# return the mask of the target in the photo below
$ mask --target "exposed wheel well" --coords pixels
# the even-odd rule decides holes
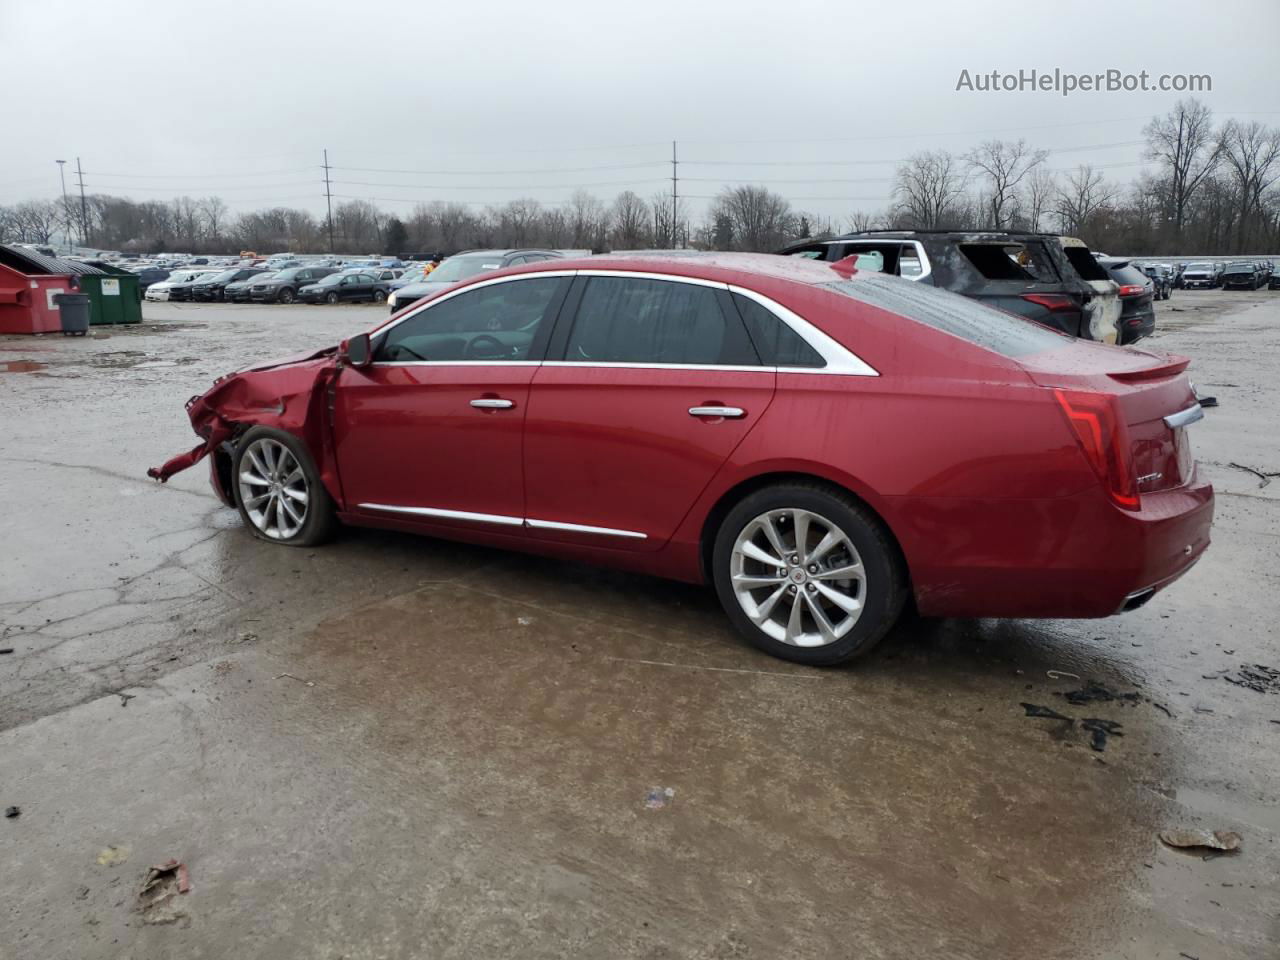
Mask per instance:
[[[811,474],[796,472],[775,472],[753,477],[728,490],[709,511],[701,532],[699,550],[701,569],[705,582],[713,582],[711,567],[711,562],[716,536],[722,522],[735,505],[747,496],[764,487],[788,483],[802,483],[821,486],[857,502],[878,521],[896,550],[903,571],[906,576],[910,595],[910,571],[899,543],[890,526],[872,506],[848,488],[822,477]]]

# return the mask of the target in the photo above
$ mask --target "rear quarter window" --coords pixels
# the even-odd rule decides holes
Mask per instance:
[[[923,324],[1003,356],[1013,358],[1051,350],[1062,346],[1074,338],[997,309],[991,308],[947,290],[887,276],[869,274],[854,280],[829,282],[820,286],[855,300]]]

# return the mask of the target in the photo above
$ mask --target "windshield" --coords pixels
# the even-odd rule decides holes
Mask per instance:
[[[1252,265],[1240,263],[1231,264],[1226,268],[1225,272],[1230,273],[1249,273],[1253,272],[1255,268]]]
[[[218,282],[225,283],[235,278],[239,272],[238,270],[228,270],[206,279],[210,282]]]
[[[1010,313],[985,306],[964,296],[942,289],[881,274],[867,274],[854,281],[825,282],[822,287],[863,303],[929,326],[1009,358],[1046,351],[1061,346],[1073,338]]]
[[[249,278],[241,282],[250,283],[260,283],[264,281],[271,280],[283,276],[283,273],[269,272],[260,273]]]
[[[1205,262],[1207,263],[1191,263],[1185,268],[1184,272],[1209,272],[1212,268],[1212,264]]]
[[[335,285],[350,274],[339,273],[335,274],[331,274],[317,281],[317,285]]]
[[[478,256],[456,257],[447,259],[425,278],[425,282],[431,283],[442,282],[452,282],[468,278],[487,270],[495,270],[501,267],[501,255],[496,254],[491,256]]]

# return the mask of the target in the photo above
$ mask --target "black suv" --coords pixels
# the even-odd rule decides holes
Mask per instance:
[[[1119,296],[1122,307],[1119,340],[1120,344],[1132,343],[1153,333],[1155,329],[1155,319],[1154,300],[1159,299],[1159,279],[1151,274],[1154,265],[1140,266],[1130,260],[1119,258],[1098,257],[1098,263],[1105,268],[1119,287]]]
[[[1222,290],[1237,289],[1256,290],[1264,283],[1261,272],[1256,264],[1252,262],[1235,262],[1227,265],[1222,274],[1221,283]]]
[[[1120,304],[1115,283],[1080,240],[1047,234],[993,231],[868,231],[822,240],[803,241],[779,250],[780,254],[835,262],[856,255],[856,267],[895,275],[947,289],[1075,336],[1112,343],[1119,339]]]
[[[1139,268],[1145,276],[1151,280],[1154,287],[1155,300],[1167,300],[1171,296],[1171,292],[1174,286],[1174,274],[1168,266],[1161,264],[1142,264]],[[1114,275],[1109,264],[1102,263]]]
[[[199,301],[221,301],[225,299],[225,292],[228,284],[244,281],[265,272],[262,268],[232,268],[214,276],[198,280],[191,288],[192,299]]]
[[[337,272],[336,268],[324,266],[285,268],[253,284],[248,291],[248,299],[262,302],[293,303],[298,297],[299,291],[302,287],[316,283],[325,277]]]

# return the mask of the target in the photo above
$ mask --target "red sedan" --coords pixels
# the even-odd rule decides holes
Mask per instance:
[[[515,267],[458,284],[329,351],[228,376],[187,406],[202,444],[150,473],[161,479],[211,453],[214,489],[258,537],[284,545],[312,545],[332,534],[337,523],[385,527],[603,564],[714,586],[729,617],[749,640],[774,655],[809,664],[831,664],[865,654],[889,631],[910,599],[923,616],[1101,617],[1137,607],[1195,563],[1208,545],[1214,493],[1197,475],[1185,427],[1202,415],[1181,358],[1079,341],[945,291],[846,266],[756,254],[680,258],[595,258]]]

